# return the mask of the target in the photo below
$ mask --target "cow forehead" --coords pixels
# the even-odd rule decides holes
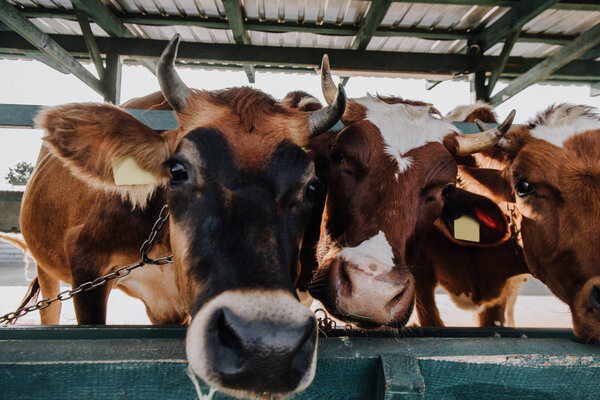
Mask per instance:
[[[390,104],[373,97],[369,96],[355,100],[366,108],[366,119],[377,127],[383,139],[386,153],[397,163],[398,169],[395,173],[402,173],[409,169],[413,160],[405,155],[408,151],[422,146],[430,142],[441,142],[446,135],[455,131],[453,124],[445,120],[434,118],[429,112],[430,106],[420,106],[402,103]]]
[[[531,128],[530,133],[534,138],[546,140],[556,146],[562,147],[566,141],[576,135],[587,131],[600,129],[600,115],[597,110],[587,106],[576,106],[568,104],[561,104],[550,108],[538,115],[536,119],[530,122]]]

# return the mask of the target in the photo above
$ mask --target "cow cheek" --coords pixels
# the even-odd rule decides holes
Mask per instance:
[[[600,309],[594,307],[590,301],[590,294],[594,286],[600,286],[600,277],[594,277],[586,282],[577,293],[571,307],[573,319],[573,328],[574,332],[578,337],[587,342],[600,342]]]
[[[170,228],[171,247],[174,255],[174,261],[176,284],[179,291],[181,300],[185,306],[187,312],[191,311],[196,296],[200,289],[199,284],[193,279],[193,275],[190,271],[191,266],[188,258],[190,246],[189,236],[186,232],[185,228],[179,224],[171,217]]]

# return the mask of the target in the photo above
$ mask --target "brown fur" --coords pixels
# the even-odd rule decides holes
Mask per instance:
[[[563,105],[551,107],[540,114],[528,124],[512,130],[509,134],[507,146],[493,156],[505,164],[504,170],[493,176],[489,174],[485,176],[474,174],[473,177],[508,201],[514,201],[523,218],[520,225],[525,256],[530,271],[551,289],[553,293],[570,306],[572,312],[575,334],[587,341],[600,341],[600,311],[591,306],[588,297],[592,286],[600,284],[596,278],[600,273],[597,262],[600,257],[600,160],[600,130],[580,132],[564,142],[562,147],[558,147],[544,140],[534,138],[530,133],[531,129],[547,123],[548,119],[557,111],[564,117],[576,112],[580,115],[583,107]],[[516,193],[515,184],[524,180],[532,185],[534,193],[521,197]],[[598,118],[598,112],[587,107],[586,118]]]
[[[185,110],[177,116],[181,127],[161,135],[145,126],[121,108],[105,104],[73,104],[47,109],[38,117],[38,126],[46,130],[45,142],[37,165],[24,195],[21,222],[23,234],[28,247],[38,262],[38,277],[43,297],[54,297],[59,291],[59,281],[77,285],[112,271],[118,266],[138,262],[140,244],[145,240],[162,206],[166,200],[161,185],[166,180],[167,172],[163,164],[190,130],[200,127],[215,127],[221,130],[232,148],[238,164],[248,169],[258,168],[282,140],[289,139],[300,145],[306,144],[308,134],[307,113],[291,109],[279,104],[266,94],[249,88],[239,88],[213,92],[195,91]],[[172,265],[144,271],[143,268],[112,284],[144,302],[152,323],[183,323],[187,320],[186,297],[178,295]],[[114,187],[110,159],[116,157],[133,156],[139,165],[156,176],[159,181],[158,185]],[[92,291],[79,294],[74,300],[78,323],[105,323],[106,299],[112,286],[104,285]],[[163,96],[156,93],[124,103],[129,108],[165,108]],[[165,256],[171,252],[167,225],[159,235],[150,257]],[[42,324],[58,324],[61,306],[57,302],[42,312]]]

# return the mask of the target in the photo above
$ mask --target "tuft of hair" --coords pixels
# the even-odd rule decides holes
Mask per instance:
[[[455,122],[473,122],[477,119],[487,123],[494,123],[498,121],[491,105],[478,99],[475,103],[468,105],[461,105],[456,107],[445,115],[444,119]]]
[[[529,121],[527,126],[530,130],[530,134],[534,137],[545,140],[557,146],[561,146],[566,140],[575,135],[581,133],[591,130],[596,130],[600,129],[600,110],[591,106],[583,105],[575,105],[566,103],[556,105],[552,105],[545,110],[537,114],[535,118]]]
[[[322,104],[318,99],[306,92],[302,91],[293,91],[287,93],[280,103],[281,103],[291,108],[299,109],[300,111],[304,111],[308,112],[317,110],[322,108]]]

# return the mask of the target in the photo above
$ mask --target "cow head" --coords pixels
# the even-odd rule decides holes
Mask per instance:
[[[76,104],[57,107],[44,112],[37,121],[46,131],[45,142],[73,173],[91,185],[118,192],[139,208],[149,201],[165,198],[170,208],[169,233],[182,305],[192,317],[186,340],[187,355],[192,370],[208,384],[228,393],[241,396],[264,392],[289,393],[302,390],[311,383],[315,371],[317,331],[315,318],[308,308],[300,305],[295,296],[294,284],[298,274],[298,250],[318,187],[313,165],[302,149],[312,136],[330,128],[344,113],[345,97],[342,89],[333,106],[310,113],[283,106],[262,92],[248,88],[235,88],[212,92],[189,89],[181,80],[173,67],[179,39],[177,35],[165,49],[158,64],[157,74],[162,93],[174,111],[179,124],[178,129],[160,134],[142,124],[125,111],[111,105]],[[130,159],[144,172],[147,185],[115,187],[111,164],[115,160]]]
[[[532,273],[549,287],[553,293],[570,306],[572,313],[575,333],[584,340],[600,341],[600,215],[600,116],[598,110],[589,107],[563,104],[549,108],[527,124],[515,128],[504,137],[489,155],[505,165],[501,171],[465,168],[464,172],[483,184],[501,200],[514,202],[522,217],[520,227],[526,261]]]
[[[317,175],[327,184],[328,191],[317,252],[319,267],[311,287],[311,294],[322,302],[330,312],[338,318],[357,322],[363,326],[384,324],[394,326],[403,325],[411,314],[414,296],[414,281],[410,268],[416,261],[420,244],[436,219],[447,209],[450,214],[449,219],[465,211],[455,202],[465,197],[464,192],[455,187],[457,168],[454,157],[479,151],[495,144],[509,128],[512,117],[500,127],[477,135],[459,135],[451,123],[443,119],[430,104],[393,98],[370,97],[350,100],[342,119],[345,128],[338,132],[319,135],[310,144],[316,154]],[[336,93],[329,72],[328,59],[324,57],[322,72],[323,91],[327,102],[333,102]],[[485,207],[479,207],[483,212],[496,206],[488,200]],[[471,207],[468,212],[475,214],[476,207]]]

